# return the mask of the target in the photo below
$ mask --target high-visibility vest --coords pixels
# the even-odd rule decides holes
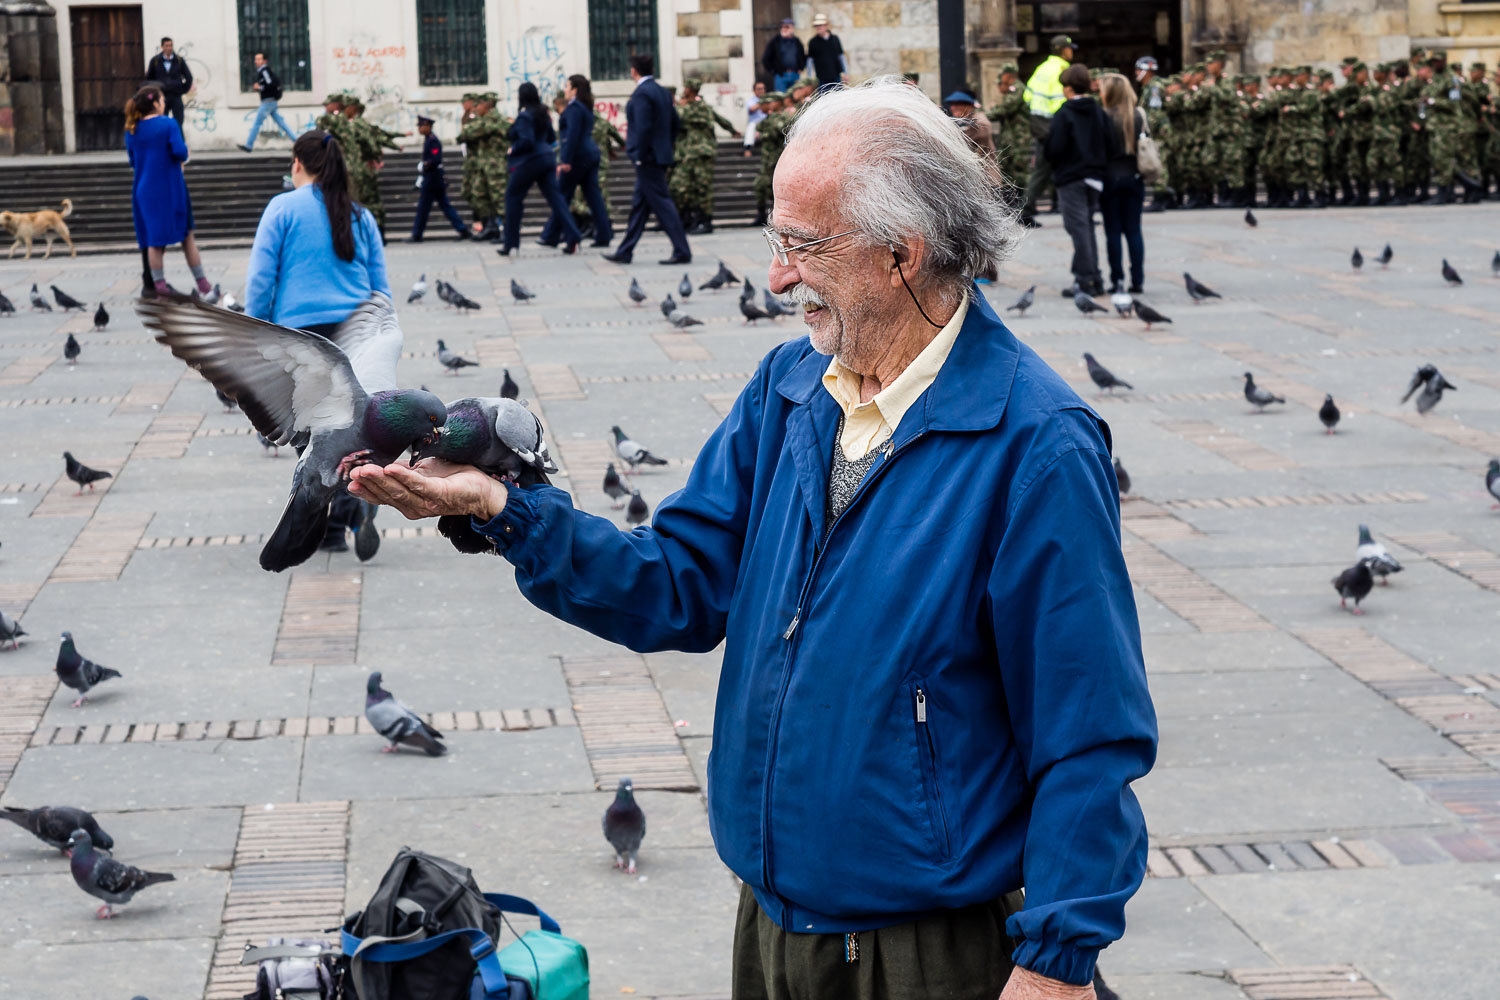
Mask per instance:
[[[1071,64],[1057,55],[1052,55],[1039,65],[1025,85],[1030,114],[1051,118],[1064,102],[1065,97],[1060,80],[1061,73]]]

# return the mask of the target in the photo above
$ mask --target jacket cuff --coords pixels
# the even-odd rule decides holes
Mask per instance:
[[[1086,985],[1093,982],[1099,950],[1074,947],[1055,942],[1022,939],[1012,955],[1013,963],[1039,975],[1074,985]]]
[[[506,485],[507,498],[503,510],[489,521],[483,522],[471,517],[471,525],[474,530],[492,541],[498,554],[503,556],[522,543],[539,523],[538,499],[534,492]]]

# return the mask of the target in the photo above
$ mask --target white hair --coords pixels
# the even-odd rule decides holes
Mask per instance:
[[[788,133],[786,147],[821,145],[832,139],[847,141],[849,152],[842,169],[842,207],[861,237],[873,245],[901,246],[917,235],[926,242],[921,268],[943,284],[960,285],[998,265],[1015,249],[1021,234],[1014,212],[1006,207],[980,154],[955,123],[921,91],[894,76],[880,76],[854,87],[827,91],[801,109]]]

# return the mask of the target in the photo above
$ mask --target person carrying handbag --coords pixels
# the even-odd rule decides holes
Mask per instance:
[[[1130,257],[1130,294],[1142,294],[1144,279],[1144,245],[1141,224],[1146,185],[1160,175],[1161,162],[1154,140],[1150,138],[1145,115],[1137,106],[1133,87],[1122,74],[1102,74],[1099,83],[1101,101],[1111,123],[1107,147],[1107,165],[1100,205],[1105,231],[1106,249],[1110,270],[1110,294],[1125,290],[1121,245],[1122,235]]]

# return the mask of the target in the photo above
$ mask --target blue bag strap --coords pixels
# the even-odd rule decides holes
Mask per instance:
[[[532,902],[524,898],[508,894],[484,893],[485,899],[503,911],[535,916],[540,919],[542,930],[554,933],[560,933],[560,927],[556,921]]]
[[[509,988],[492,939],[480,928],[462,928],[418,941],[402,943],[379,943],[359,952],[364,941],[345,930],[341,931],[341,944],[344,955],[354,956],[357,952],[363,960],[375,962],[399,962],[419,957],[437,949],[456,937],[465,937],[469,942],[471,956],[476,960],[486,997],[501,1000],[509,996]]]

